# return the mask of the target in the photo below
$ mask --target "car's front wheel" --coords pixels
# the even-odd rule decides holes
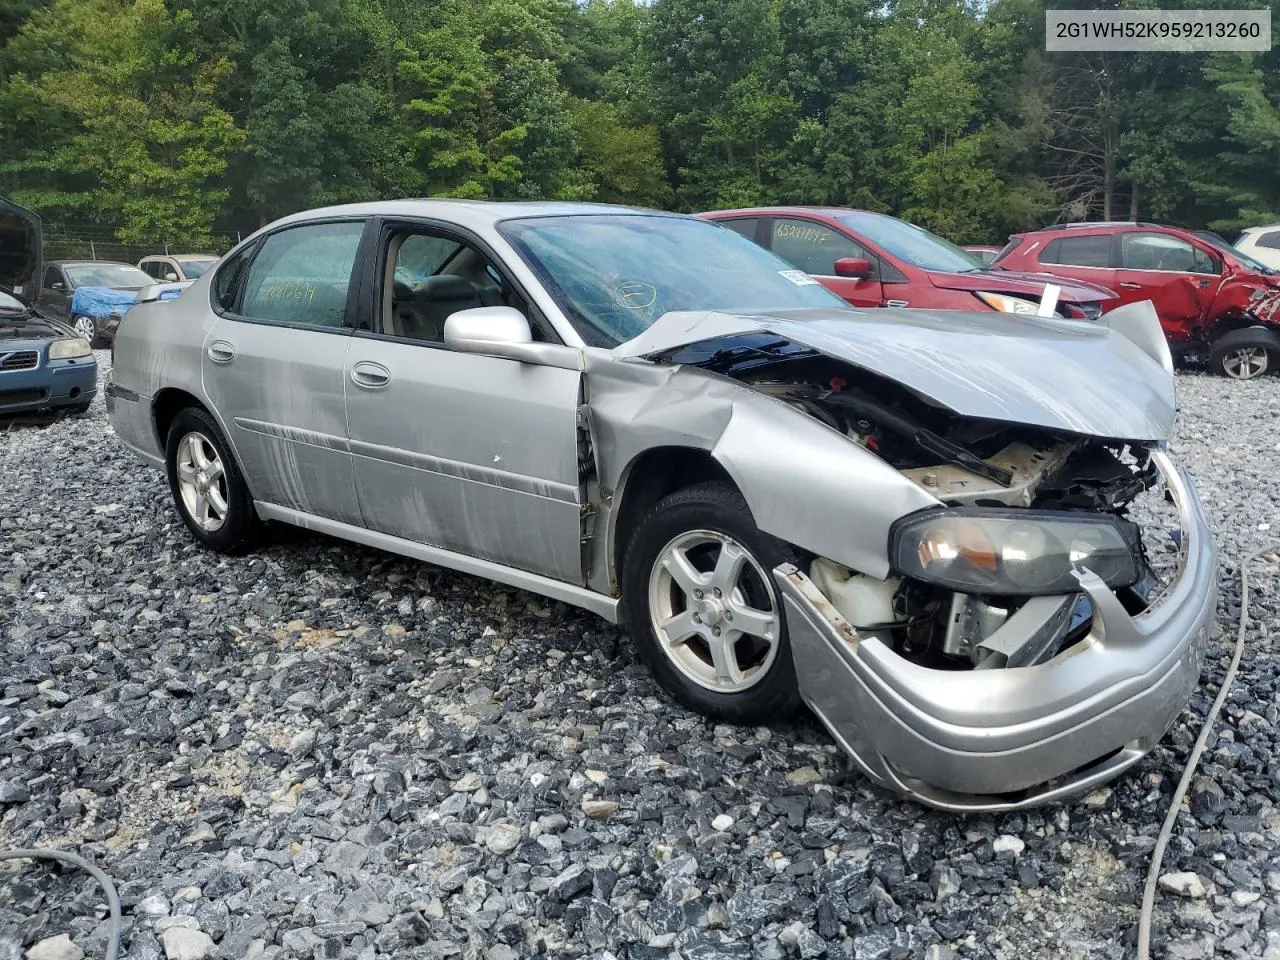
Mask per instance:
[[[681,704],[715,719],[744,724],[769,722],[792,714],[800,705],[781,598],[771,571],[780,564],[800,562],[800,554],[793,547],[758,530],[741,493],[726,483],[703,483],[674,492],[657,503],[638,525],[625,554],[623,574],[624,601],[631,635],[659,683]]]
[[[73,326],[78,335],[88,341],[91,347],[96,347],[100,346],[96,324],[92,317],[85,316],[79,316],[74,319]]]
[[[1216,373],[1235,379],[1246,380],[1254,379],[1276,369],[1280,362],[1280,339],[1266,329],[1246,328],[1226,333],[1213,344],[1209,359],[1210,368]]]
[[[216,422],[206,411],[192,406],[177,413],[168,432],[166,448],[166,465],[170,488],[177,509],[188,529],[206,547],[224,553],[237,553],[249,546],[256,538],[260,523],[247,485]]]

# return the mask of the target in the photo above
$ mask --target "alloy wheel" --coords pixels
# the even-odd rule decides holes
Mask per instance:
[[[92,318],[85,316],[77,317],[74,323],[74,328],[77,333],[92,345],[96,332],[96,326]]]
[[[221,529],[226,522],[228,510],[228,493],[224,466],[216,449],[207,437],[197,431],[184,435],[178,446],[176,461],[179,492],[188,515],[205,532],[212,533]]]
[[[1263,375],[1269,367],[1269,354],[1265,348],[1258,346],[1246,346],[1227,352],[1222,358],[1222,367],[1228,376],[1235,379],[1247,380]]]
[[[781,638],[781,614],[776,590],[768,574],[744,546],[731,537],[716,531],[694,530],[677,535],[657,555],[649,575],[649,607],[651,624],[663,653],[683,675],[704,688],[719,693],[737,693],[748,689],[765,677],[778,654]]]

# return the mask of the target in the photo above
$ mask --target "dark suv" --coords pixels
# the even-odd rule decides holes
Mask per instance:
[[[1013,236],[994,264],[1001,268],[1047,272],[1069,279],[1090,281],[1113,289],[1120,298],[1107,304],[1108,308],[1139,300],[1151,300],[1175,356],[1207,359],[1214,371],[1238,379],[1250,379],[1280,368],[1280,275],[1209,233],[1144,222],[1109,222],[1060,225]]]

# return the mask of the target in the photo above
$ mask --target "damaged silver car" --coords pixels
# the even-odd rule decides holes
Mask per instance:
[[[995,314],[851,309],[807,276],[728,229],[689,217],[581,204],[399,201],[325,209],[280,220],[242,243],[176,301],[135,306],[120,327],[108,400],[117,435],[144,460],[165,469],[178,511],[196,539],[218,551],[245,549],[264,520],[291,523],[558,598],[627,625],[639,652],[674,699],[715,719],[766,723],[808,705],[870,779],[929,805],[956,810],[1010,809],[1078,795],[1132,765],[1162,737],[1195,688],[1215,604],[1217,558],[1195,490],[1163,449],[1174,419],[1173,364],[1150,304],[1121,307],[1096,323]],[[1134,500],[1164,492],[1175,506],[1174,534],[1139,523]],[[1153,571],[1152,546],[1174,560]]]

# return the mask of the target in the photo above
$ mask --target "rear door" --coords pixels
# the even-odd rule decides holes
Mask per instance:
[[[1152,301],[1167,336],[1174,344],[1188,340],[1206,315],[1221,282],[1221,261],[1182,238],[1165,233],[1129,231],[1118,236],[1119,262],[1114,287],[1124,303],[1147,299]]]
[[[560,343],[500,264],[476,238],[447,224],[421,221],[387,222],[380,228],[359,330],[353,338],[344,373],[350,445],[364,522],[370,529],[574,584],[583,583],[582,541],[583,505],[579,478],[581,378],[576,351],[560,346],[557,365],[450,350],[443,343],[444,324],[453,312],[484,306],[512,306],[529,317],[536,342]]]
[[[767,245],[776,255],[818,280],[826,287],[852,305],[860,307],[877,307],[883,305],[883,290],[880,272],[880,259],[863,244],[823,223],[802,218],[772,217],[769,224]],[[864,278],[836,276],[834,262],[843,258],[864,258],[871,263],[871,272]]]
[[[255,499],[300,512],[358,525],[361,519],[346,434],[344,364],[352,330],[352,274],[366,221],[356,219],[304,224],[280,229],[223,265],[214,281],[214,303],[219,316],[206,338],[202,360],[204,387],[233,444]]]

